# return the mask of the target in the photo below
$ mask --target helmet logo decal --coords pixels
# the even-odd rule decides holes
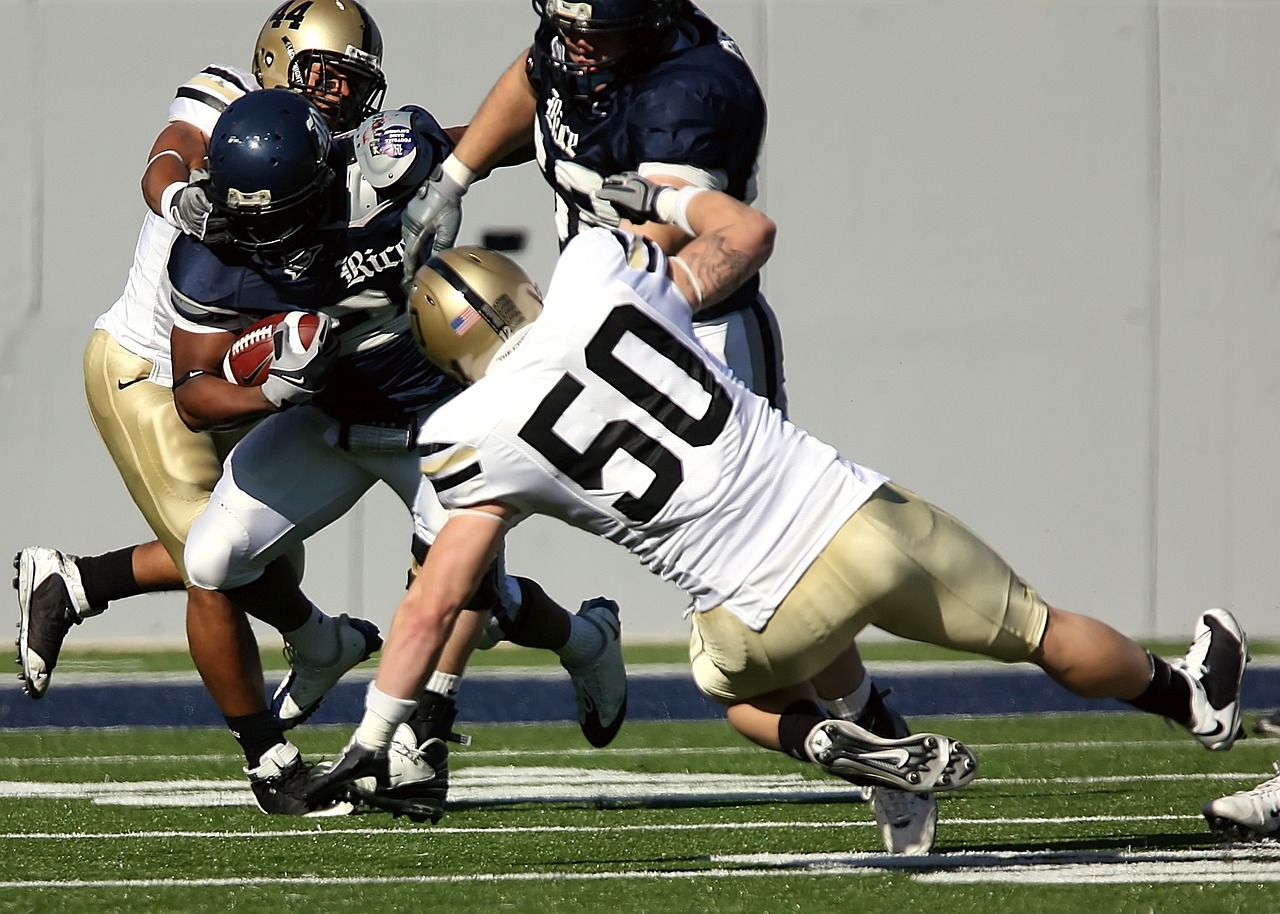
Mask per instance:
[[[305,0],[290,9],[290,3],[286,2],[274,11],[269,20],[272,28],[281,28],[286,20],[288,20],[290,30],[296,30],[300,28],[307,12],[313,4],[313,0]]]

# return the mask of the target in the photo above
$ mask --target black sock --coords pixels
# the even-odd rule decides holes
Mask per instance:
[[[106,607],[110,601],[140,594],[144,592],[139,586],[133,574],[132,559],[134,546],[100,555],[81,557],[76,560],[87,600],[92,607],[101,609]]]
[[[227,726],[242,748],[249,768],[256,768],[260,763],[261,755],[273,746],[284,741],[283,730],[270,711],[264,710],[249,715],[234,717],[224,717]]]
[[[426,689],[420,698],[418,706],[410,717],[408,723],[420,745],[429,739],[438,739],[466,744],[470,742],[469,737],[453,732],[453,724],[457,715],[456,699]]]
[[[1173,669],[1169,663],[1149,653],[1153,671],[1152,681],[1141,695],[1126,702],[1139,709],[1165,717],[1188,727],[1191,722],[1191,686],[1186,677]]]
[[[807,737],[816,726],[830,717],[815,704],[807,699],[791,703],[782,713],[778,725],[778,735],[783,751],[791,757],[807,762],[812,761],[805,748]]]

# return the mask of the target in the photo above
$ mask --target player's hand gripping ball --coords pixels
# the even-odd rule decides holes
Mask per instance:
[[[330,334],[330,320],[327,315],[301,311],[294,311],[270,315],[249,326],[235,340],[224,358],[223,373],[226,379],[242,386],[262,386],[267,397],[277,406],[304,401],[320,389],[337,353],[336,336]]]

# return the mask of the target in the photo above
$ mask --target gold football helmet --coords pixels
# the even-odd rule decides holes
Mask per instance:
[[[483,377],[499,347],[515,333],[534,321],[542,311],[542,293],[522,268],[505,255],[477,246],[459,246],[438,253],[416,271],[408,299],[408,313],[411,332],[428,359],[465,386]]]
[[[335,133],[350,130],[381,108],[387,84],[381,69],[383,43],[379,28],[361,4],[352,0],[285,0],[267,19],[257,39],[252,71],[263,88],[287,88],[303,93],[320,110]]]

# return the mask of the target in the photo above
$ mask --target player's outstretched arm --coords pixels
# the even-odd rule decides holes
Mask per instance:
[[[637,224],[653,222],[677,227],[693,238],[670,261],[672,278],[681,289],[695,312],[720,302],[762,267],[772,253],[777,226],[770,218],[747,204],[719,191],[689,186],[678,188],[652,183],[633,171],[607,178],[595,196],[611,205],[626,219]]]

